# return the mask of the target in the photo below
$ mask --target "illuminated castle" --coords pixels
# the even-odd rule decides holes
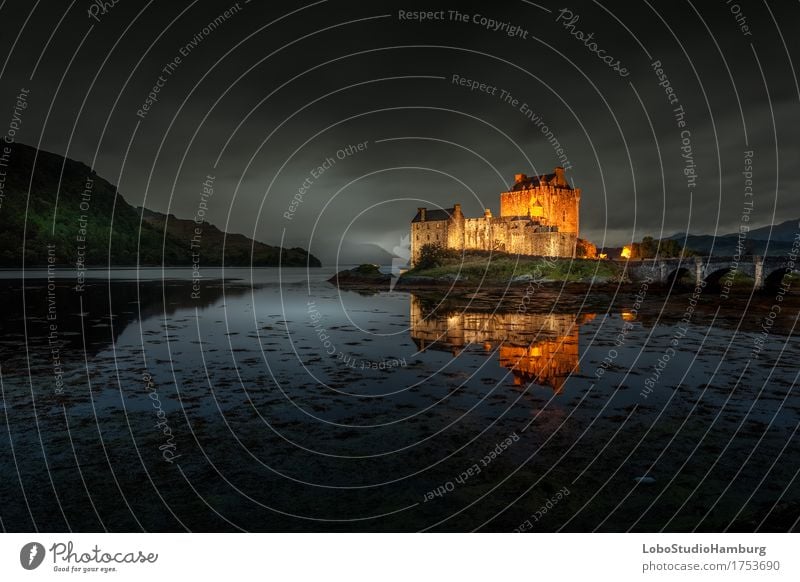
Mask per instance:
[[[516,254],[555,257],[575,257],[579,233],[579,213],[581,190],[570,186],[566,179],[563,168],[557,167],[552,174],[530,177],[523,174],[516,174],[514,184],[510,190],[500,194],[500,217],[494,217],[489,209],[485,210],[483,218],[465,218],[458,203],[451,208],[430,210],[420,207],[411,224],[411,264],[416,264],[423,246],[429,244],[451,249],[499,251]]]
[[[518,386],[526,386],[532,383],[550,386],[556,393],[560,393],[570,375],[579,371],[579,332],[581,324],[594,320],[594,314],[575,315],[551,313],[485,313],[464,311],[431,311],[425,308],[421,300],[412,293],[410,304],[410,334],[418,349],[423,350],[431,349],[451,352],[454,356],[470,345],[481,346],[486,353],[497,352],[500,366],[510,370],[513,375],[513,383]]]

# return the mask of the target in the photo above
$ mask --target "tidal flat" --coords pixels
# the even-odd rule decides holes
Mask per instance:
[[[194,299],[190,270],[166,271],[98,273],[79,294],[68,276],[55,279],[6,272],[0,283],[2,400],[0,520],[7,531],[515,531],[786,531],[800,516],[797,382],[800,357],[796,327],[800,298],[793,288],[780,300],[760,293],[721,299],[711,291],[695,302],[689,292],[651,293],[632,287],[587,290],[585,285],[540,286],[532,293],[409,291],[376,292],[340,290],[326,281],[333,269],[241,269],[209,274]]]

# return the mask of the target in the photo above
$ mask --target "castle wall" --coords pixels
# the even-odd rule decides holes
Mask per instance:
[[[577,240],[577,234],[568,232],[536,232],[536,225],[529,221],[511,220],[499,217],[489,218],[484,217],[447,221],[432,221],[413,223],[411,235],[411,255],[413,264],[417,262],[421,248],[426,244],[434,244],[443,248],[507,252],[514,254],[553,257],[574,257]]]
[[[464,249],[501,251],[515,254],[557,257],[573,257],[577,238],[576,233],[562,232],[536,232],[536,225],[528,221],[517,221],[500,217],[484,218],[464,219]]]
[[[579,231],[579,212],[580,190],[561,190],[549,188],[554,192],[550,199],[550,208],[551,216],[555,217],[557,226],[561,232],[565,232],[577,234]]]
[[[530,206],[533,190],[521,190],[515,191],[504,192],[500,194],[500,217],[524,216],[528,216],[530,212]],[[544,201],[541,202],[544,206]]]
[[[465,219],[459,208],[459,212],[456,212],[449,224],[447,235],[447,248],[454,249],[460,249],[465,248]]]
[[[492,240],[493,240],[491,224],[491,220],[482,217],[480,218],[469,218],[464,220],[464,249],[493,250]]]
[[[434,221],[428,221],[412,223],[411,228],[411,259],[412,263],[417,263],[422,246],[426,244],[433,244],[438,246],[449,247],[449,233],[450,229],[449,220],[436,220]]]
[[[505,192],[500,195],[500,217],[529,216],[531,207],[537,201],[543,206],[543,224],[555,226],[562,232],[578,233],[579,229],[578,217],[579,213],[580,189],[573,190],[548,186],[540,186],[532,189]]]
[[[581,193],[579,189],[570,188],[562,168],[556,168],[555,173],[529,181],[524,174],[517,175],[515,184],[526,189],[500,193],[501,217],[492,217],[488,208],[482,218],[464,218],[460,204],[455,204],[452,209],[441,209],[431,212],[421,207],[411,226],[411,263],[417,264],[424,244],[432,244],[443,248],[507,252],[514,254],[553,257],[574,257],[579,234],[579,209]],[[537,201],[541,207],[541,216],[532,216],[532,209]]]
[[[577,241],[577,235],[573,233],[557,232],[534,232],[532,226],[516,221],[504,221],[493,229],[494,239],[502,242],[500,250],[514,254],[553,257],[573,257]]]

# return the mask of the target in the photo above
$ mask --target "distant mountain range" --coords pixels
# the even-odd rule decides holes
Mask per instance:
[[[353,243],[346,241],[342,244],[341,255],[343,258],[341,262],[348,262],[354,264],[359,264],[366,263],[382,265],[391,265],[394,259],[394,255],[379,245],[374,243]]]
[[[111,183],[96,174],[85,164],[40,150],[21,144],[12,144],[10,153],[0,150],[0,267],[20,267],[23,263],[23,240],[25,266],[65,265],[106,266],[162,265],[167,266],[188,266],[193,264],[193,251],[201,266],[223,265],[223,242],[224,246],[224,264],[228,266],[321,266],[320,261],[302,248],[282,248],[255,241],[243,235],[226,233],[206,221],[201,224],[130,205]],[[193,249],[191,245],[196,226],[200,228],[199,246]]]
[[[751,229],[743,240],[747,254],[764,255],[783,255],[790,251],[800,224],[800,219],[793,219],[774,225]],[[694,235],[683,233],[677,233],[667,238],[679,241],[686,239],[686,247],[699,253],[709,253],[713,249],[714,255],[732,255],[736,253],[739,242],[739,233],[733,233],[722,235]]]

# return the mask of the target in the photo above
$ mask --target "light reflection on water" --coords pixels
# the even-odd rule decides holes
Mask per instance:
[[[103,519],[127,530],[139,528],[121,495],[148,529],[229,529],[205,504],[209,504],[245,529],[420,529],[437,523],[499,485],[473,509],[442,523],[445,529],[472,529],[499,512],[486,528],[511,531],[550,493],[568,484],[573,493],[542,528],[607,529],[674,527],[696,522],[698,510],[724,493],[724,501],[709,527],[729,521],[752,492],[742,519],[756,514],[776,496],[758,482],[793,433],[799,408],[788,396],[796,379],[797,346],[778,334],[771,338],[761,359],[742,371],[756,331],[735,331],[727,320],[697,319],[645,398],[643,385],[675,336],[675,325],[654,310],[630,317],[628,296],[609,308],[575,309],[576,301],[558,302],[555,292],[543,292],[531,309],[499,308],[491,302],[442,302],[428,294],[341,292],[324,281],[333,271],[299,269],[277,270],[226,270],[226,286],[207,277],[199,299],[192,299],[186,270],[171,270],[137,287],[123,271],[91,284],[83,294],[84,318],[68,279],[57,288],[58,339],[66,386],[63,395],[55,395],[45,285],[31,277],[26,286],[27,319],[22,323],[20,283],[4,272],[2,362],[4,406],[22,479],[0,485],[12,508],[2,519],[8,529],[29,529],[32,522],[21,493],[35,491],[40,507],[33,516],[40,529],[65,529],[58,501],[72,529],[98,529],[99,520],[86,511],[87,495],[75,465],[80,464]],[[521,438],[475,480],[434,503],[423,501],[426,492],[455,477],[512,432]],[[165,441],[154,427],[153,401],[141,377],[150,374],[180,455],[178,465],[163,462],[158,447]],[[788,484],[796,461],[773,467],[770,483]],[[653,490],[635,489],[633,479],[648,471],[659,478]],[[3,456],[4,475],[17,475],[13,456]],[[152,497],[157,489],[178,519]],[[42,451],[46,453],[54,485],[49,484]],[[742,467],[742,458],[755,450],[759,456]],[[503,508],[531,486],[520,502]],[[797,493],[794,484],[785,492],[791,500]],[[724,490],[734,475],[739,486]],[[1,450],[12,449],[5,433]],[[37,432],[30,395],[35,396]],[[703,470],[685,471],[686,462]],[[121,489],[107,487],[116,477]],[[575,514],[589,498],[593,504]]]

